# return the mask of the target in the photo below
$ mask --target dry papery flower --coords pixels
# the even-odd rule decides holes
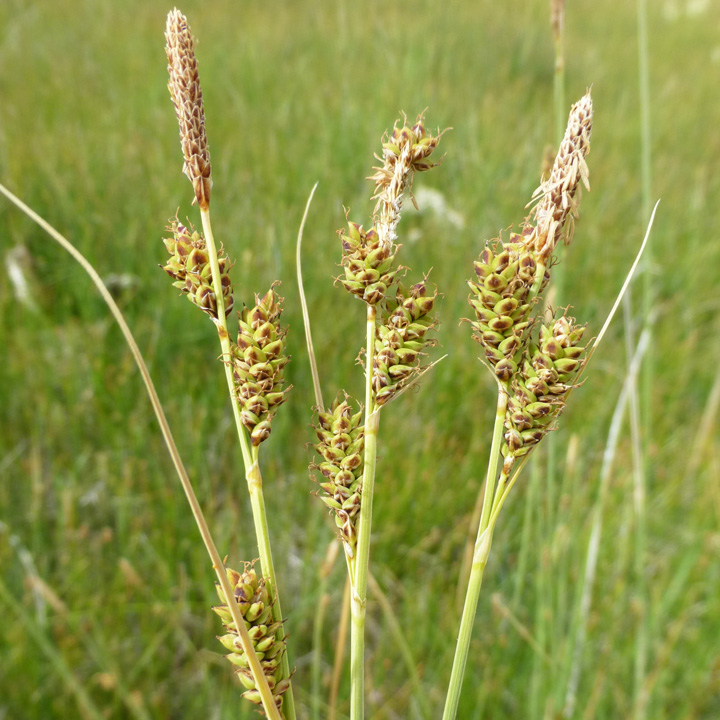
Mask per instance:
[[[169,76],[168,87],[176,112],[179,125],[181,145],[184,158],[183,171],[191,181],[199,207],[205,209],[209,208],[211,185],[211,166],[205,128],[205,117],[197,62],[194,50],[194,42],[185,17],[179,10],[175,9],[168,14],[165,34]]]

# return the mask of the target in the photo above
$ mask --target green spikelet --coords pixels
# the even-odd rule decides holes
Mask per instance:
[[[565,316],[541,325],[539,342],[531,345],[513,386],[505,422],[504,473],[508,474],[516,459],[529,453],[552,428],[554,423],[563,411],[566,403],[565,399],[585,361],[585,347],[578,346],[586,327],[574,325],[574,319]]]
[[[467,282],[472,292],[468,300],[475,311],[476,319],[471,325],[475,331],[474,337],[483,347],[487,361],[500,381],[509,382],[518,369],[530,325],[530,315],[532,308],[530,297],[536,270],[536,262],[532,252],[526,249],[523,236],[514,233],[506,244],[498,240],[489,242],[475,263],[476,280]]]
[[[240,315],[237,343],[232,346],[232,362],[238,397],[242,406],[241,419],[244,426],[250,433],[252,445],[257,446],[270,435],[272,419],[276,410],[285,400],[289,388],[283,390],[284,381],[283,370],[290,358],[285,354],[285,340],[286,330],[278,324],[282,309],[282,299],[275,294],[274,284],[262,298],[256,295],[256,305],[251,308],[245,307]]]
[[[349,222],[347,231],[338,231],[343,247],[342,265],[344,269],[344,277],[338,278],[344,288],[371,305],[375,305],[384,298],[397,273],[397,269],[394,266],[396,246],[382,248],[377,231],[373,229],[365,231],[363,227],[353,222]]]
[[[278,708],[282,706],[282,695],[288,690],[290,679],[282,674],[282,661],[286,648],[286,641],[277,639],[276,634],[281,623],[272,621],[272,608],[264,579],[258,577],[251,565],[247,564],[243,574],[228,568],[227,574],[265,676]],[[243,650],[236,625],[232,621],[221,587],[216,584],[218,594],[223,604],[213,608],[223,622],[226,634],[217,638],[230,653],[225,657],[235,666],[235,670],[245,690],[242,696],[256,704],[261,705],[260,695],[255,685],[246,654]]]
[[[205,241],[201,233],[187,228],[179,223],[176,218],[166,229],[172,233],[173,237],[162,239],[171,257],[163,268],[168,275],[175,280],[173,285],[188,295],[188,299],[212,317],[217,319],[217,305],[213,287],[212,272]],[[226,317],[230,313],[233,307],[232,287],[229,272],[232,265],[221,247],[218,253],[218,262],[220,270]]]
[[[420,361],[423,350],[431,345],[434,341],[427,337],[428,332],[437,322],[432,312],[437,293],[428,297],[425,280],[407,289],[400,285],[394,301],[386,301],[384,308],[386,320],[376,329],[376,356],[373,371],[373,388],[378,406],[385,404],[398,392],[412,382],[421,370]]]
[[[324,459],[319,465],[314,463],[309,467],[320,471],[325,479],[318,483],[322,491],[321,499],[335,514],[335,520],[349,557],[354,557],[357,537],[356,527],[361,501],[361,484],[363,472],[364,427],[361,421],[363,410],[353,413],[348,396],[341,402],[337,398],[327,412],[319,412],[316,430],[319,441],[315,446],[316,452]]]

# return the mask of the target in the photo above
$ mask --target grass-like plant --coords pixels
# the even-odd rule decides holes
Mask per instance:
[[[321,499],[333,511],[345,553],[351,590],[351,719],[364,718],[365,619],[366,615],[373,499],[376,470],[377,443],[381,409],[417,381],[429,366],[423,364],[426,349],[434,343],[429,335],[436,323],[434,308],[437,293],[428,294],[426,278],[407,288],[398,277],[403,269],[397,263],[397,227],[400,220],[404,193],[412,187],[414,173],[431,169],[436,164],[428,160],[442,137],[428,132],[421,114],[411,126],[404,117],[384,139],[381,162],[370,179],[374,181],[376,204],[371,228],[367,230],[356,222],[348,222],[348,229],[340,231],[343,274],[337,279],[343,288],[364,302],[366,307],[366,343],[362,362],[365,373],[365,406],[354,407],[350,397],[337,398],[328,410],[318,407],[317,452],[324,461],[311,466],[321,472]]]
[[[453,720],[456,715],[474,620],[484,572],[491,549],[493,533],[502,507],[532,451],[554,426],[585,362],[585,349],[579,344],[585,331],[566,315],[546,317],[539,297],[549,283],[555,249],[560,241],[571,242],[579,202],[581,182],[589,189],[586,155],[589,151],[592,126],[592,103],[589,91],[571,110],[565,134],[549,176],[534,193],[536,203],[521,232],[512,234],[507,242],[497,239],[488,242],[475,264],[475,278],[469,282],[471,293],[469,300],[477,318],[471,323],[484,354],[482,359],[492,373],[497,385],[497,405],[480,518],[443,719]]]
[[[186,18],[175,9],[167,17],[166,38],[170,93],[179,122],[184,174],[189,178],[200,214],[201,230],[172,219],[164,243],[169,255],[163,267],[175,286],[206,314],[217,329],[224,372],[241,451],[257,539],[259,573],[250,561],[239,571],[225,567],[198,502],[139,349],[118,308],[94,269],[69,243],[1,186],[1,190],[50,233],[86,268],[122,329],[143,377],[167,445],[215,571],[220,605],[214,608],[226,632],[219,639],[244,689],[244,698],[262,707],[268,718],[292,720],[296,717],[284,624],[271,548],[260,463],[260,449],[271,435],[273,416],[285,401],[286,330],[280,323],[282,300],[276,293],[277,282],[239,311],[237,332],[229,330],[234,304],[230,257],[215,242],[211,225],[212,169],[205,127],[205,116],[193,41]],[[476,316],[471,323],[486,365],[497,383],[497,406],[481,512],[443,719],[455,719],[480,591],[498,517],[530,454],[554,427],[590,356],[582,343],[585,329],[565,312],[547,311],[542,301],[559,243],[571,241],[582,185],[589,187],[586,160],[592,126],[592,104],[589,91],[573,108],[552,170],[533,196],[534,205],[520,232],[487,242],[475,265],[469,301]],[[328,408],[323,407],[316,371],[317,439],[319,496],[333,515],[347,565],[351,614],[350,719],[365,718],[365,638],[374,494],[381,409],[415,384],[430,367],[426,352],[434,343],[436,291],[428,292],[427,274],[410,285],[403,282],[409,270],[398,264],[398,226],[405,196],[411,193],[415,173],[429,170],[438,164],[433,156],[443,134],[428,132],[422,113],[413,124],[403,117],[384,138],[373,175],[375,207],[370,228],[348,220],[347,229],[340,231],[342,272],[336,282],[366,305],[366,335],[361,361],[365,377],[365,395],[362,404],[340,393]]]
[[[169,228],[173,235],[164,242],[171,256],[164,269],[191,301],[207,313],[217,328],[226,380],[245,468],[245,475],[252,506],[262,577],[249,567],[244,573],[228,570],[234,592],[261,660],[263,672],[278,707],[282,707],[286,720],[294,720],[295,713],[281,608],[271,548],[259,460],[260,445],[270,436],[272,419],[277,409],[285,400],[283,369],[289,360],[285,351],[285,329],[279,325],[282,300],[274,293],[275,282],[262,297],[256,296],[254,307],[244,307],[239,317],[236,341],[231,338],[227,320],[233,308],[232,286],[229,274],[231,265],[222,248],[216,248],[210,218],[212,171],[205,127],[205,116],[193,39],[185,16],[176,9],[168,14],[166,30],[166,49],[169,77],[168,87],[176,111],[184,160],[183,171],[191,181],[201,217],[204,234],[188,229],[174,219]],[[227,657],[237,668],[237,673],[246,689],[245,698],[260,704],[263,700],[258,687],[260,679],[250,666],[247,651],[238,640],[240,629],[225,605],[215,609],[222,619],[228,633],[220,640],[230,652]]]

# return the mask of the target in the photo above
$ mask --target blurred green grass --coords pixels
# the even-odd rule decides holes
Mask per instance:
[[[456,587],[469,519],[485,466],[494,391],[460,318],[467,315],[465,280],[484,239],[521,220],[552,133],[552,44],[545,1],[522,4],[423,1],[396,6],[383,3],[199,3],[183,4],[196,36],[214,167],[214,229],[233,258],[238,302],[281,278],[290,334],[292,398],[278,417],[263,460],[268,508],[300,705],[309,706],[311,636],[320,565],[333,534],[307,475],[312,395],[294,274],[294,240],[312,183],[320,181],[303,240],[305,280],[326,400],[342,387],[359,396],[363,381],[354,361],[363,340],[363,307],[331,284],[340,257],[336,235],[346,205],[358,221],[370,215],[368,176],[380,136],[402,109],[411,116],[426,107],[429,126],[454,129],[443,138],[444,165],[417,180],[417,188],[434,188],[466,219],[460,228],[427,211],[407,211],[401,225],[402,259],[417,275],[429,269],[442,294],[439,338],[445,358],[420,387],[386,410],[381,437],[372,564],[406,634],[436,717],[445,695],[458,619]],[[129,354],[85,275],[52,241],[4,201],[0,203],[0,250],[6,269],[19,256],[38,312],[18,300],[6,272],[0,282],[1,327],[0,542],[2,629],[0,633],[0,719],[80,717],[73,680],[104,718],[251,717],[217,648],[211,572]],[[118,297],[143,350],[221,551],[235,564],[255,556],[252,523],[212,326],[187,301],[178,299],[161,270],[163,226],[176,209],[194,219],[167,91],[162,33],[168,5],[156,1],[6,0],[0,9],[0,179],[76,243],[105,277],[120,273],[132,282]],[[649,6],[654,198],[663,198],[652,235],[657,314],[648,501],[649,633],[648,718],[716,718],[720,712],[720,452],[714,431],[701,423],[720,357],[717,208],[720,200],[720,140],[714,103],[720,59],[720,11],[714,5],[669,0]],[[617,321],[558,431],[561,486],[550,490],[528,472],[501,522],[485,581],[459,717],[561,718],[573,642],[572,627],[609,423],[626,370],[622,325]],[[642,234],[635,8],[623,2],[570,2],[566,22],[567,100],[576,100],[592,84],[595,107],[590,194],[585,194],[574,244],[562,254],[574,314],[597,333],[636,253]],[[576,710],[576,718],[633,717],[633,649],[638,590],[634,583],[631,452],[623,438],[610,484]],[[376,718],[421,717],[401,656],[378,605],[370,609],[369,715]],[[338,562],[330,581],[332,601],[323,647],[323,671],[329,674],[345,571]],[[694,442],[707,429],[711,441],[694,457]]]

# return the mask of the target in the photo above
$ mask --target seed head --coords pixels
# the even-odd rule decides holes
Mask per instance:
[[[282,299],[275,294],[275,283],[262,298],[256,295],[256,305],[251,308],[245,307],[239,317],[238,342],[231,347],[233,372],[237,388],[238,398],[242,407],[241,421],[250,434],[252,445],[257,446],[269,437],[273,418],[278,407],[286,401],[289,388],[284,388],[285,381],[283,371],[290,359],[285,350],[286,329],[279,324],[282,310]]]
[[[541,325],[538,341],[530,345],[523,363],[514,380],[505,421],[504,472],[508,475],[517,459],[529,453],[553,427],[554,423],[565,408],[567,395],[586,360],[586,348],[579,345],[586,327],[575,325],[573,318],[563,316]]]
[[[376,327],[375,345],[376,353],[373,368],[372,386],[378,406],[385,404],[391,400],[395,395],[414,382],[425,369],[420,365],[424,350],[436,343],[427,335],[437,324],[433,309],[438,292],[428,296],[426,282],[422,281],[407,289],[400,283],[394,300],[387,298],[383,301],[382,312],[383,322]]]
[[[350,403],[350,398],[346,396],[342,402],[337,397],[327,412],[318,411],[318,423],[315,428],[319,441],[315,446],[315,450],[322,458],[322,462],[311,464],[310,469],[320,471],[323,477],[318,483],[323,492],[320,497],[327,507],[335,513],[335,520],[348,557],[354,558],[357,541],[357,525],[361,503],[361,489],[363,472],[364,428],[362,421],[362,409],[355,412]]]
[[[263,578],[259,578],[251,564],[247,564],[243,573],[227,568],[227,576],[234,591],[234,595],[249,632],[255,650],[276,704],[280,709],[283,699],[283,695],[290,687],[290,678],[285,675],[282,668],[282,662],[286,649],[286,641],[277,639],[277,633],[281,626],[281,622],[273,622],[272,613],[272,603]],[[245,690],[243,697],[256,704],[261,705],[261,699],[237,630],[230,613],[220,586],[215,585],[222,604],[213,609],[225,625],[226,634],[217,638],[229,653],[225,657],[233,664],[236,673]]]
[[[175,217],[167,228],[173,237],[164,238],[163,241],[170,255],[168,262],[163,268],[174,281],[173,285],[181,290],[195,304],[213,318],[217,319],[217,305],[212,276],[212,271],[204,235],[191,228],[184,227]],[[233,305],[232,286],[229,274],[232,264],[226,255],[224,249],[220,246],[218,258],[226,317],[232,311]]]
[[[431,163],[428,159],[439,143],[442,133],[434,136],[426,130],[423,124],[423,114],[420,114],[412,128],[408,125],[405,117],[402,127],[395,125],[391,135],[384,138],[382,157],[375,156],[384,163],[381,167],[374,168],[376,172],[369,178],[376,183],[376,191],[374,196],[377,200],[374,225],[379,236],[380,246],[390,253],[397,235],[395,231],[400,218],[403,194],[406,189],[411,188],[414,173],[428,170],[439,163]]]
[[[165,35],[169,77],[168,86],[179,124],[181,145],[184,158],[183,171],[192,183],[199,208],[206,210],[209,206],[211,184],[211,166],[205,129],[205,117],[193,40],[186,18],[179,10],[175,9],[168,14]]]
[[[571,109],[565,134],[557,155],[549,178],[538,187],[532,196],[539,201],[531,213],[527,226],[531,231],[528,236],[528,244],[535,252],[540,263],[545,266],[561,238],[567,245],[571,241],[580,198],[580,181],[589,190],[589,172],[585,159],[589,151],[593,112],[591,95],[589,90]]]

